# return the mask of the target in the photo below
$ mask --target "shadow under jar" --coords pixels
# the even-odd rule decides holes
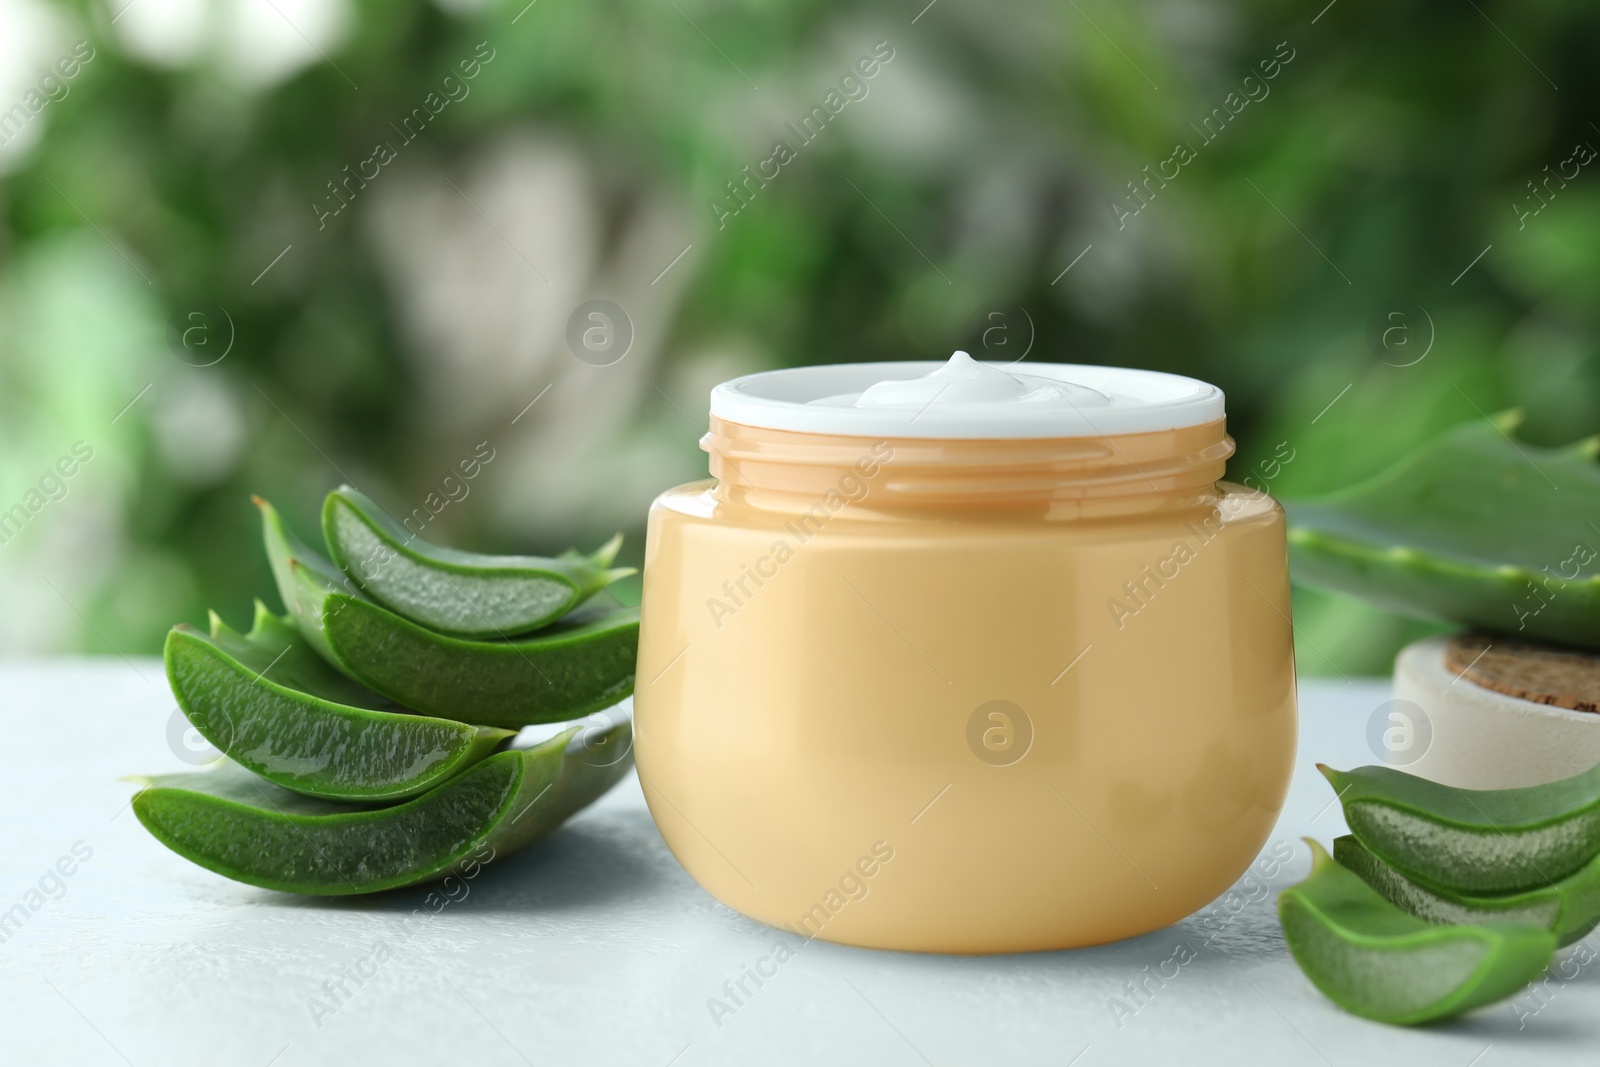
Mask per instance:
[[[698,884],[739,913],[808,938],[890,949],[969,954],[1045,950],[1105,943],[1164,927],[1214,900],[1249,867],[1274,825],[1288,787],[1297,733],[1283,510],[1265,494],[1219,480],[1234,445],[1224,432],[1222,392],[1192,378],[1115,368],[1044,364],[1002,368],[957,355],[949,362],[819,366],[751,375],[716,387],[705,447],[714,479],[666,491],[650,511],[635,712],[637,773],[666,843]]]

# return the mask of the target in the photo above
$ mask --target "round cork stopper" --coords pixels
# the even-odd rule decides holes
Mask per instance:
[[[1600,653],[1526,643],[1495,635],[1469,632],[1453,636],[1446,647],[1445,664],[1449,671],[1479,686],[1521,699],[1583,712],[1600,712]]]

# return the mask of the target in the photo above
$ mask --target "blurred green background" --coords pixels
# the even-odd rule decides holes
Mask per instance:
[[[249,494],[269,496],[307,534],[325,490],[349,479],[398,512],[428,507],[431,539],[487,550],[550,551],[627,532],[623,562],[638,563],[647,502],[664,487],[704,475],[698,444],[710,385],[744,371],[813,362],[944,357],[959,345],[985,357],[1148,366],[1209,379],[1227,390],[1237,479],[1287,444],[1293,456],[1266,484],[1276,496],[1304,496],[1352,483],[1446,426],[1518,405],[1528,440],[1556,444],[1600,430],[1595,291],[1600,287],[1600,183],[1579,145],[1600,145],[1593,46],[1600,14],[1591,4],[1272,2],[816,2],[491,0],[0,0],[0,511],[22,503],[27,518],[0,530],[0,652],[155,653],[169,625],[216,609],[237,625],[270,586]],[[1296,591],[1303,672],[1384,673],[1398,644],[1424,629],[1339,598]],[[607,330],[612,362],[569,342],[570,324]],[[69,478],[50,474],[79,441],[93,453]],[[469,482],[458,464],[492,454]],[[622,311],[588,319],[594,299]]]

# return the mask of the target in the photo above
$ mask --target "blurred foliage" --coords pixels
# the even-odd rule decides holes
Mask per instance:
[[[1269,482],[1274,494],[1304,496],[1352,483],[1446,426],[1520,404],[1529,440],[1562,443],[1600,427],[1595,289],[1600,283],[1600,182],[1591,170],[1549,181],[1580,142],[1600,146],[1589,112],[1600,11],[1581,3],[1284,4],[1265,0],[968,4],[596,0],[586,4],[356,0],[318,22],[336,27],[279,78],[248,74],[254,34],[152,61],[169,0],[136,0],[137,6],[68,3],[61,49],[84,37],[97,49],[0,182],[0,509],[11,505],[80,438],[96,455],[0,552],[12,621],[0,627],[0,649],[155,652],[168,625],[215,607],[237,622],[268,581],[248,494],[270,495],[308,533],[323,491],[348,478],[405,511],[485,439],[502,455],[465,499],[440,513],[434,536],[474,548],[552,550],[627,529],[624,563],[639,563],[644,510],[653,492],[704,471],[695,443],[709,384],[743,371],[810,362],[941,357],[960,344],[994,357],[1146,366],[1206,378],[1227,390],[1238,476],[1288,441],[1295,455]],[[1300,590],[1296,600],[1304,672],[1386,672],[1396,646],[1420,630],[1359,605]],[[330,189],[467,60],[481,41],[494,52],[469,87],[319,229]],[[634,348],[613,368],[579,363],[564,340],[568,314],[590,298],[614,299],[633,318]],[[791,132],[882,41],[893,53],[812,141]],[[219,309],[231,323],[228,358],[204,368],[181,340],[193,308]],[[781,139],[795,156],[736,207],[728,186],[760,167]],[[1182,143],[1194,153],[1173,177],[1133,189]],[[1005,330],[983,332],[990,309],[1005,309]],[[237,4],[187,4],[219,20]]]

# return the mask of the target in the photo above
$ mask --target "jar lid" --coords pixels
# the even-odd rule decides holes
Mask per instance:
[[[1034,363],[1028,365],[981,363],[958,350],[947,363],[920,361],[822,365],[755,373],[720,384],[711,391],[710,414],[716,418],[753,427],[834,435],[942,439],[1044,438],[1102,436],[1164,431],[1212,423],[1224,417],[1224,394],[1217,387],[1192,378],[1146,370],[1085,365]]]

